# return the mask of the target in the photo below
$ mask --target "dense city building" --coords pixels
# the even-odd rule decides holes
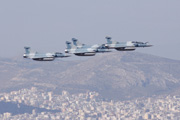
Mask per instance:
[[[62,91],[62,94],[60,95],[53,94],[53,92],[46,92],[42,90],[33,87],[30,89],[23,89],[18,91],[14,91],[9,93],[4,93],[0,94],[0,101],[6,102],[10,102],[15,103],[21,107],[19,104],[35,107],[31,113],[27,113],[19,114],[12,115],[12,113],[8,112],[0,114],[0,119],[11,120],[15,120],[19,119],[23,120],[27,119],[34,120],[34,119],[39,120],[50,120],[48,119],[57,120],[62,119],[66,120],[77,119],[83,120],[85,119],[90,120],[94,119],[95,120],[118,120],[116,119],[127,120],[129,119],[134,120],[149,120],[147,119],[159,120],[163,119],[164,120],[180,119],[180,96],[172,96],[168,95],[160,96],[156,96],[149,98],[141,98],[132,100],[124,101],[104,101],[99,98],[97,92],[89,92],[77,94],[71,94],[66,91]],[[47,111],[38,112],[37,108],[45,109]]]

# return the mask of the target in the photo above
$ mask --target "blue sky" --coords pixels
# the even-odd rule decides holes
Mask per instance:
[[[147,41],[154,45],[152,48],[142,48],[136,50],[136,51],[150,54],[168,58],[180,60],[180,53],[179,55],[180,47],[180,1],[178,0],[150,0],[148,1],[142,0],[71,0],[62,1],[62,0],[28,0],[5,0],[0,2],[0,57],[13,57],[21,55],[24,53],[23,46],[30,46],[33,50],[41,52],[63,52],[66,47],[65,41],[69,40],[70,41],[72,37],[79,39],[82,43],[91,44],[97,44],[106,43],[105,36],[110,36],[117,41],[129,41],[133,40],[146,42]]]

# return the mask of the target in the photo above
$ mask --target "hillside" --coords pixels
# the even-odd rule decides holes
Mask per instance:
[[[9,60],[11,59],[0,59],[0,82],[1,80],[0,89],[1,92],[15,90],[22,88],[25,88],[33,86],[41,87],[48,90],[52,90],[56,93],[60,93],[61,90],[67,90],[72,93],[85,92],[88,90],[95,91],[99,92],[103,98],[118,99],[129,99],[137,97],[156,95],[161,94],[170,93],[179,89],[180,87],[180,61],[163,58],[151,55],[134,52],[112,52],[114,53],[99,54],[89,59],[81,61],[66,61],[65,59],[61,60],[61,59],[51,62],[39,62],[20,58]]]

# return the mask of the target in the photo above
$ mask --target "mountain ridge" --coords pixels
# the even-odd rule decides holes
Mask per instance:
[[[0,91],[2,92],[7,90],[11,90],[30,86],[34,86],[43,87],[47,89],[51,90],[58,94],[62,90],[67,90],[73,93],[80,92],[85,92],[89,90],[99,92],[104,98],[117,99],[123,100],[126,99],[130,99],[143,96],[148,96],[169,93],[179,88],[180,84],[180,75],[178,71],[180,71],[180,61],[164,58],[142,53],[134,52],[114,52],[112,53],[99,54],[86,60],[80,61],[65,61],[65,59],[61,60],[61,59],[51,62],[40,62],[29,60],[22,59],[6,60],[0,60],[0,71],[1,80]]]

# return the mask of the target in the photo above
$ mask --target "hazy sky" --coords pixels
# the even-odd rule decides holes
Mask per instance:
[[[57,52],[55,51],[63,52],[66,47],[65,41],[69,40],[70,41],[73,36],[83,43],[89,44],[102,43],[106,43],[105,36],[110,36],[117,41],[131,41],[131,40],[147,42],[148,41],[155,46],[151,48],[141,48],[136,51],[155,55],[180,60],[180,0],[0,0],[0,57],[13,57],[18,56],[24,53],[23,46],[31,46],[32,50],[42,52]]]

